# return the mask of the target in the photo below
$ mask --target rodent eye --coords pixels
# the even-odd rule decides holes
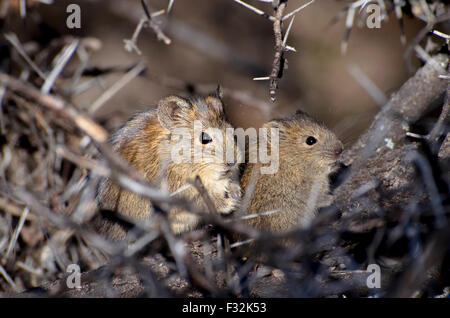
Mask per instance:
[[[309,136],[306,140],[306,144],[311,146],[312,145],[316,143],[317,141],[317,139],[315,137],[311,136]]]
[[[202,132],[200,138],[200,142],[203,144],[207,144],[211,142],[212,142],[212,138],[207,134],[208,133]]]

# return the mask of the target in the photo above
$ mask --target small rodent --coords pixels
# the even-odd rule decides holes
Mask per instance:
[[[279,129],[279,166],[277,172],[272,174],[260,174],[254,186],[254,190],[245,214],[253,214],[276,210],[280,212],[248,219],[248,224],[258,229],[278,233],[290,230],[297,226],[306,225],[316,213],[317,208],[330,204],[329,185],[329,175],[338,169],[337,160],[343,150],[343,145],[336,135],[324,125],[302,111],[298,111],[294,116],[284,119],[274,119],[262,126],[269,129],[274,128]],[[258,168],[256,163],[246,163],[241,181],[241,187],[245,190],[249,183],[253,168]]]
[[[201,179],[218,212],[226,214],[232,212],[239,204],[241,196],[241,190],[239,182],[239,167],[237,163],[227,163],[218,152],[210,150],[218,146],[226,147],[225,139],[226,129],[232,127],[228,122],[224,113],[222,100],[219,91],[215,94],[204,98],[195,98],[187,99],[176,96],[169,96],[159,101],[157,108],[138,113],[113,135],[112,140],[113,149],[123,157],[147,179],[153,184],[160,187],[166,186],[168,191],[172,193],[187,184],[187,179],[193,179],[198,175]],[[137,219],[149,218],[151,207],[150,201],[121,188],[109,179],[105,179],[99,186],[97,199],[100,209],[116,211],[120,214]],[[198,224],[198,217],[174,207],[169,213],[169,222],[174,233],[178,234],[195,228]],[[172,160],[171,152],[176,142],[173,138],[179,130],[183,129],[193,137],[189,141],[191,152],[188,156],[191,160],[180,162]],[[99,231],[114,239],[121,239],[125,237],[126,233],[122,227],[107,220],[103,220]],[[204,200],[193,186],[177,194],[198,204],[206,209]],[[204,131],[212,127],[221,134],[223,138],[217,138],[213,135],[210,136]],[[234,147],[234,154],[236,162],[242,159],[242,152],[238,147]],[[195,161],[194,156],[194,148],[202,150],[202,156]],[[194,122],[200,126],[200,131],[195,129]]]

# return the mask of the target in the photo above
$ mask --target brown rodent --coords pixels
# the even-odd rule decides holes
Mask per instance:
[[[150,182],[161,187],[165,184],[169,192],[173,192],[187,184],[187,179],[193,179],[198,175],[201,179],[218,212],[226,214],[232,212],[239,203],[241,196],[241,189],[239,183],[239,166],[235,163],[227,163],[219,153],[211,150],[218,146],[226,147],[225,139],[226,129],[233,127],[227,122],[220,96],[209,96],[205,98],[199,98],[187,99],[176,96],[169,96],[159,101],[157,108],[138,113],[112,136],[113,150],[120,154]],[[141,219],[149,217],[151,209],[150,201],[123,189],[109,179],[105,179],[99,187],[97,198],[100,208],[114,211],[135,219]],[[169,212],[169,221],[172,229],[176,234],[195,228],[198,223],[198,218],[194,215],[175,208]],[[187,161],[178,162],[172,158],[171,152],[176,142],[173,136],[178,135],[179,129],[183,129],[193,137],[187,142],[191,145]],[[100,231],[106,234],[113,239],[121,239],[125,237],[126,233],[122,226],[103,219]],[[194,187],[189,187],[178,195],[190,200],[207,209],[202,198]],[[223,140],[204,133],[208,128],[212,128],[222,134]],[[237,162],[243,156],[238,147],[234,147],[234,155]],[[200,159],[194,159],[194,147],[203,151]],[[200,131],[194,129],[194,122],[200,126]]]
[[[248,205],[247,214],[259,213],[276,210],[280,212],[248,219],[248,224],[261,230],[276,232],[284,232],[308,223],[315,214],[318,207],[328,205],[330,200],[329,189],[329,175],[337,169],[337,160],[343,149],[343,145],[333,132],[304,112],[298,111],[294,116],[286,119],[276,119],[266,123],[263,127],[268,129],[270,135],[270,128],[279,129],[279,163],[278,172],[271,174],[260,174],[254,186],[254,191]],[[257,164],[247,163],[241,179],[241,187],[245,190],[249,183],[253,168],[258,168]],[[272,145],[268,136],[269,145]]]

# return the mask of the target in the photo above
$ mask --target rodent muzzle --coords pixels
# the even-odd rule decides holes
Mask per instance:
[[[234,162],[229,163],[231,162],[227,162],[226,165],[230,168],[234,168],[236,165],[236,163]]]
[[[342,154],[343,150],[344,150],[343,145],[340,145],[336,147],[334,151],[335,159],[338,159],[341,154]]]

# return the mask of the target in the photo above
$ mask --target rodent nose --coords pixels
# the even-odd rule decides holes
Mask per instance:
[[[339,156],[343,151],[343,146],[341,145],[336,148],[335,149],[335,156],[338,157],[339,157]]]

